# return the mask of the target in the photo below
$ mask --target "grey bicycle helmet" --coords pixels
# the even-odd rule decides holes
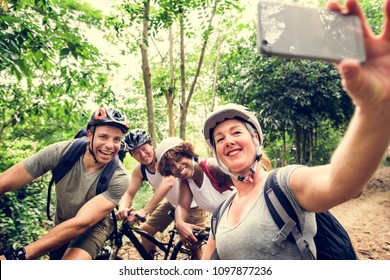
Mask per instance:
[[[118,110],[117,109],[99,108],[99,109],[94,112],[93,112],[87,125],[87,129],[90,129],[92,127],[102,125],[106,125],[118,127],[120,129],[121,129],[124,134],[127,133],[129,127],[128,126],[128,121],[126,116]]]
[[[127,146],[127,150],[131,153],[137,148],[147,143],[151,143],[151,137],[149,133],[145,130],[141,129],[132,129],[126,134],[125,138],[125,142]]]
[[[160,142],[158,146],[157,145],[156,154],[157,162],[159,162],[164,154],[169,150],[180,144],[184,142],[185,141],[177,137],[169,137]]]
[[[204,125],[203,133],[206,141],[211,149],[215,149],[213,137],[213,133],[216,126],[222,122],[226,120],[233,119],[238,119],[250,124],[258,135],[260,142],[261,146],[263,142],[263,136],[261,127],[255,115],[251,112],[244,106],[236,104],[229,103],[218,108],[208,117]]]

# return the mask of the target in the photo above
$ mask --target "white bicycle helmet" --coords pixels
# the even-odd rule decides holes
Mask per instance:
[[[214,150],[213,132],[216,126],[226,120],[233,119],[238,119],[250,124],[258,134],[261,146],[263,142],[263,136],[261,127],[255,115],[251,112],[244,106],[236,104],[230,103],[225,105],[218,107],[207,119],[204,125],[203,133],[204,137],[210,148]]]
[[[257,165],[261,157],[261,146],[263,142],[263,136],[261,127],[255,115],[251,112],[244,106],[230,103],[225,105],[218,107],[207,119],[204,125],[203,133],[206,141],[215,154],[218,164],[223,172],[241,181],[253,182],[254,173]],[[236,175],[231,173],[228,169],[219,159],[215,149],[214,137],[213,136],[214,130],[217,125],[225,121],[232,119],[236,119],[244,122],[247,127],[249,132],[254,136],[257,134],[259,139],[259,143],[255,141],[257,155],[256,156],[254,162],[251,167],[248,175]]]
[[[164,154],[169,150],[180,144],[184,142],[185,141],[180,138],[176,137],[170,137],[165,139],[159,143],[156,150],[156,154],[157,162],[159,162]]]

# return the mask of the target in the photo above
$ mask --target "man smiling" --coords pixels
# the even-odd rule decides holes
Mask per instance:
[[[5,256],[0,256],[0,259],[8,258],[13,259],[34,259],[50,252],[50,259],[94,259],[97,255],[113,229],[109,214],[115,207],[129,184],[129,178],[126,170],[120,161],[105,191],[98,195],[96,193],[97,184],[105,166],[116,157],[121,146],[121,141],[128,128],[127,119],[119,110],[100,108],[92,114],[87,126],[87,136],[88,142],[83,154],[64,177],[56,183],[56,195],[57,201],[56,206],[55,227],[48,232],[45,236],[23,248],[8,251]],[[0,175],[0,196],[6,192],[18,190],[57,166],[60,161],[76,140],[72,140],[52,144],[35,154],[10,168]]]

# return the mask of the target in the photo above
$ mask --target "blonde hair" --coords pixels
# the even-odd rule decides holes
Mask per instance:
[[[259,162],[260,166],[265,170],[267,171],[271,171],[272,167],[271,161],[270,160],[265,151],[262,148],[261,152],[262,156]]]

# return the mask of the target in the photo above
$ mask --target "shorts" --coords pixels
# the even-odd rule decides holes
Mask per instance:
[[[113,230],[112,222],[111,224],[110,219],[106,218],[106,219],[97,224],[88,230],[83,234],[74,239],[70,242],[55,250],[50,253],[50,260],[61,260],[65,252],[69,248],[78,248],[82,249],[91,255],[92,259],[95,259],[100,252],[105,242],[109,237]]]
[[[171,203],[164,199],[160,205],[147,217],[146,223],[151,226],[155,228],[159,231],[162,232],[171,224],[174,219],[174,216],[170,214],[170,210],[174,214],[175,207]],[[209,216],[210,216],[208,212],[198,207],[195,207],[190,209],[188,218],[187,222],[193,224],[204,227],[208,224],[209,220]]]

